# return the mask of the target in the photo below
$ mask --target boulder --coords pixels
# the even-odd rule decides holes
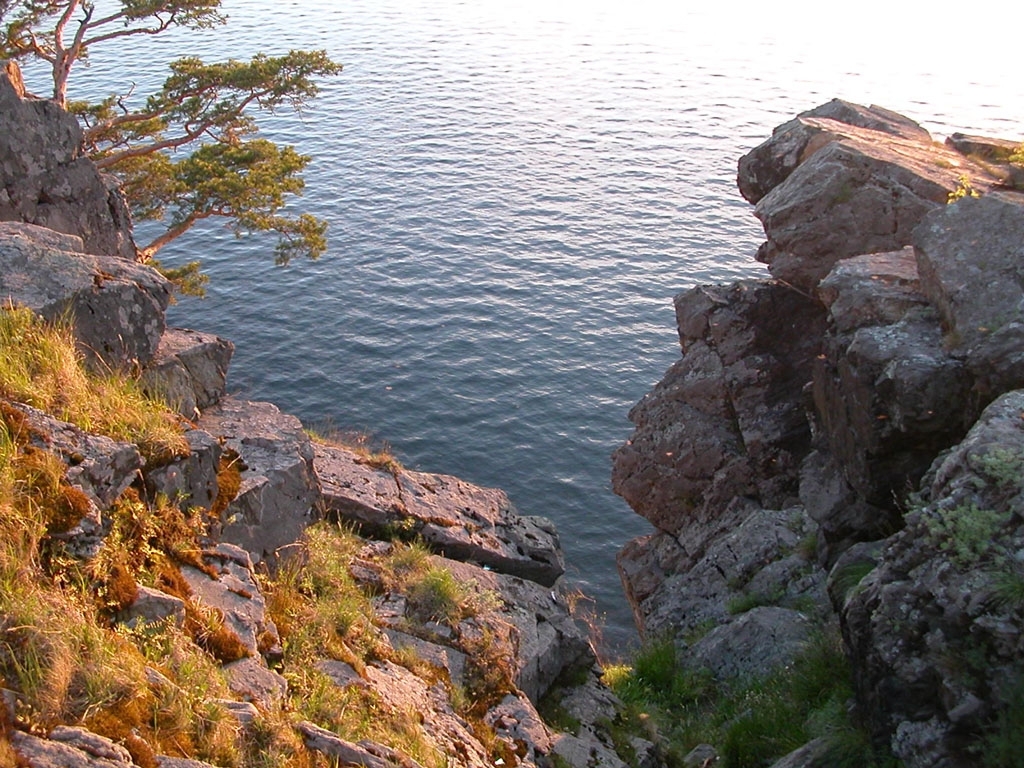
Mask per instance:
[[[16,764],[36,768],[129,768],[135,764],[126,749],[106,738],[77,727],[57,726],[46,739],[19,731],[12,731],[8,737],[15,754],[21,760]]]
[[[206,411],[196,424],[199,428],[221,439],[223,446],[237,456],[237,468],[240,472],[240,489],[222,515],[220,537],[222,541],[239,545],[248,551],[256,562],[276,556],[278,550],[297,541],[306,527],[319,516],[313,507],[319,496],[319,487],[313,467],[313,448],[298,419],[283,413],[273,404],[245,401],[229,397]]]
[[[170,595],[159,590],[139,585],[137,595],[132,604],[118,614],[117,618],[119,622],[133,627],[140,623],[144,624],[169,621],[180,628],[184,625],[186,614],[185,602],[177,597]]]
[[[280,644],[278,633],[267,612],[266,600],[263,596],[252,569],[252,563],[247,552],[239,547],[222,543],[216,549],[203,552],[204,562],[218,573],[218,578],[212,578],[209,573],[189,566],[182,566],[181,571],[194,596],[205,606],[215,608],[222,614],[225,627],[235,634],[242,645],[254,656],[267,652]]]
[[[749,500],[736,499],[731,506],[731,515],[741,520],[732,530],[713,539],[695,563],[681,550],[682,546],[671,537],[661,534],[656,542],[631,542],[619,554],[617,565],[642,638],[670,637],[684,638],[716,624],[729,622],[734,605],[768,603],[780,605],[818,605],[820,614],[826,610],[827,602],[824,591],[824,574],[807,555],[797,552],[815,527],[799,507],[781,511],[762,509]]]
[[[30,406],[17,403],[7,405],[23,414],[30,441],[36,447],[50,451],[61,457],[68,466],[65,476],[69,484],[79,487],[102,510],[107,510],[135,479],[144,462],[135,445],[102,436],[90,434],[69,423],[58,420]]]
[[[189,450],[187,455],[175,458],[166,464],[144,470],[143,476],[147,492],[154,497],[159,493],[184,510],[191,508],[211,509],[218,494],[217,476],[222,450],[219,441],[207,432],[190,428],[184,434]]]
[[[853,104],[800,116],[741,162],[740,185],[749,199],[757,200],[755,214],[763,223],[768,240],[758,252],[758,260],[767,264],[773,276],[811,293],[838,260],[855,255],[895,250],[911,244],[913,230],[927,212],[943,205],[961,177],[968,176],[974,188],[984,192],[999,184],[1001,179],[957,152],[934,143],[920,127],[892,113],[872,119],[859,119],[872,112]]]
[[[245,701],[251,702],[264,711],[272,710],[279,706],[288,693],[288,682],[283,676],[268,668],[261,657],[246,657],[225,665],[223,669],[229,688],[233,694]]]
[[[82,240],[81,250],[91,254],[103,254],[133,261],[136,255],[128,208],[114,178],[101,173],[82,152],[82,133],[77,119],[50,100],[32,97],[25,92],[17,66],[9,61],[0,71],[0,221],[22,221],[76,236]]]
[[[214,335],[184,329],[168,328],[161,338],[154,357],[143,372],[140,380],[145,391],[162,399],[185,418],[196,419],[201,411],[218,402],[225,394],[227,373],[234,346],[231,342]]]
[[[904,317],[910,309],[927,306],[927,299],[921,291],[914,248],[908,246],[898,251],[868,254],[848,258],[838,262],[818,286],[817,295],[828,309],[830,328],[838,333],[846,333],[865,326],[894,324]]]
[[[470,561],[551,587],[565,570],[555,527],[547,518],[518,516],[504,491],[476,486],[454,477],[399,469],[376,468],[354,451],[343,447],[317,444],[315,448],[315,469],[321,485],[321,498],[328,513],[359,525],[364,532],[381,534],[400,530],[406,535],[415,535],[436,551],[449,558]]]
[[[331,732],[304,720],[296,726],[307,749],[318,753],[330,759],[333,764],[366,768],[421,768],[420,764],[411,758],[383,745],[366,740],[355,743],[345,740]]]
[[[747,680],[766,676],[793,663],[798,656],[806,650],[815,630],[815,625],[802,612],[775,606],[754,607],[728,623],[718,625],[693,645],[686,654],[686,664],[695,668],[708,670],[720,681]]]
[[[146,364],[153,358],[165,327],[164,313],[171,298],[171,284],[155,269],[116,257],[83,253],[81,242],[71,236],[59,236],[51,231],[31,224],[6,222],[0,224],[0,294],[16,305],[27,307],[48,320],[70,320],[81,352],[104,371],[130,369]]]
[[[924,219],[914,235],[922,291],[939,311],[946,334],[946,343],[959,356],[965,357],[982,405],[1003,392],[1024,386],[1024,195],[989,196],[978,199],[966,198],[936,211]]]
[[[839,99],[834,99],[828,103],[802,113],[794,119],[775,128],[772,137],[742,157],[738,162],[737,185],[744,198],[753,205],[780,184],[808,157],[828,143],[841,139],[839,135],[830,131],[827,126],[815,122],[809,118],[827,118],[846,125],[855,126],[910,140],[931,142],[929,133],[917,123],[904,116],[877,106],[866,107]]]
[[[1019,672],[1024,666],[1024,634],[1020,630],[1021,590],[1024,572],[1024,391],[1013,391],[994,400],[960,444],[938,458],[923,483],[922,502],[906,517],[906,527],[887,541],[878,558],[878,564],[844,600],[841,616],[843,635],[852,660],[858,704],[877,744],[888,746],[910,768],[937,765],[971,765],[976,758],[977,739],[1001,717],[1006,718]]]

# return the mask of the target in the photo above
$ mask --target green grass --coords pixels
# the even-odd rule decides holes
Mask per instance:
[[[638,653],[631,667],[613,667],[606,670],[604,679],[627,705],[625,716],[635,732],[649,738],[651,733],[657,733],[664,749],[677,760],[700,743],[712,743],[720,752],[723,768],[761,768],[820,735],[829,739],[829,766],[870,768],[879,764],[872,755],[866,739],[849,721],[845,710],[852,693],[849,668],[838,637],[830,635],[818,638],[791,666],[760,679],[717,682],[710,675],[688,669],[678,661],[674,645],[669,641],[650,643]]]

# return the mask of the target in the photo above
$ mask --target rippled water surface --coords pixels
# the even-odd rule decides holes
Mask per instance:
[[[724,3],[700,10],[654,2],[609,3],[389,0],[313,1],[227,0],[230,24],[212,32],[176,34],[107,57],[97,48],[91,68],[76,73],[78,93],[93,93],[130,78],[143,88],[163,78],[152,62],[187,54],[212,59],[325,47],[346,69],[300,117],[283,113],[264,122],[268,135],[314,156],[300,207],[330,221],[331,250],[319,261],[274,268],[268,239],[237,239],[212,225],[160,253],[167,264],[200,257],[212,278],[206,301],[181,300],[171,322],[223,334],[238,345],[229,384],[248,397],[272,400],[304,420],[364,429],[389,442],[406,465],[506,488],[521,513],[551,516],[559,525],[573,583],[595,599],[612,651],[630,644],[634,632],[613,562],[620,546],[649,528],[609,491],[610,454],[631,432],[626,414],[678,355],[671,298],[687,286],[764,274],[752,260],[761,230],[734,185],[736,159],[788,117],[837,96],[903,111],[942,137],[957,129],[1020,137],[1024,120],[1024,87],[1002,45],[958,50],[954,23],[902,14],[889,5],[826,11],[772,3],[771,16]]]

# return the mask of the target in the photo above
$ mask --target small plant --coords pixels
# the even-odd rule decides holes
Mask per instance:
[[[947,203],[950,204],[967,197],[978,198],[982,195],[975,189],[966,175],[960,175],[954,189],[947,194]]]
[[[1024,730],[1020,727],[1024,719],[1024,676],[1010,685],[1003,699],[999,713],[979,743],[982,765],[986,768],[1024,768]]]
[[[1013,611],[1024,607],[1024,568],[1018,561],[1007,561],[1006,570],[998,570],[993,574],[994,600],[997,607],[1003,610]]]
[[[738,615],[757,607],[778,605],[785,596],[785,591],[780,587],[769,593],[751,591],[745,592],[728,600],[726,606],[727,612],[731,615]]]
[[[924,518],[927,535],[938,548],[948,553],[954,562],[963,569],[974,567],[978,562],[998,549],[994,541],[997,534],[1009,518],[1009,514],[990,509],[983,509],[972,503],[965,503],[948,509],[940,507]]]

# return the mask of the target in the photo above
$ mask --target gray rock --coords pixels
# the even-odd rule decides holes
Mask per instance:
[[[779,146],[755,149],[759,163],[768,167],[757,174],[766,181],[749,194],[757,200],[755,215],[763,222],[768,240],[758,252],[758,259],[768,264],[773,276],[811,292],[839,259],[856,255],[897,250],[911,243],[912,231],[927,212],[946,203],[948,193],[956,187],[959,176],[969,175],[975,187],[985,191],[1000,183],[1000,179],[958,153],[933,143],[926,133],[916,128],[885,131],[865,120],[863,126],[841,121],[843,114],[837,119],[826,116],[803,116],[771,140]]]
[[[248,553],[239,547],[222,543],[216,550],[203,553],[204,561],[220,574],[216,580],[207,573],[190,566],[181,566],[181,572],[191,589],[193,595],[204,605],[217,609],[223,616],[225,627],[234,633],[251,655],[256,656],[279,644],[277,630],[267,612],[266,602],[254,575]]]
[[[410,758],[382,745],[367,741],[356,743],[347,741],[329,731],[304,720],[296,726],[307,748],[330,758],[338,764],[346,766],[360,766],[367,768],[422,768],[419,764]]]
[[[457,685],[464,685],[467,655],[453,648],[424,640],[394,629],[385,628],[384,633],[393,648],[397,651],[407,649],[413,652],[417,658],[445,673],[452,684]]]
[[[537,765],[542,757],[551,753],[553,747],[552,734],[530,700],[521,694],[515,695],[509,694],[499,704],[488,711],[484,719],[486,723],[492,727],[499,738],[512,746],[515,753],[528,765]],[[571,763],[575,765],[597,765],[593,762],[586,763]]]
[[[712,745],[706,744],[700,744],[695,747],[683,757],[683,768],[714,768],[720,758],[717,751]]]
[[[128,608],[118,614],[117,620],[132,627],[138,623],[154,623],[169,620],[178,627],[183,626],[186,614],[184,601],[179,598],[139,584],[137,598]]]
[[[838,262],[818,286],[817,295],[828,308],[831,326],[839,333],[845,333],[864,326],[891,325],[902,319],[910,309],[926,305],[927,301],[920,289],[916,258],[912,246],[902,250],[851,257]]]
[[[594,658],[588,639],[572,619],[565,601],[558,591],[550,590],[530,581],[489,571],[467,563],[438,559],[462,583],[475,583],[480,590],[490,590],[501,598],[501,606],[497,615],[498,623],[490,629],[496,638],[505,633],[511,643],[509,653],[515,672],[514,683],[533,701],[538,702],[562,672],[580,666],[590,666]],[[460,632],[476,631],[476,627],[460,627]],[[504,624],[508,629],[502,632],[499,624]]]
[[[979,157],[987,161],[1002,162],[1008,161],[1010,157],[1020,147],[1020,142],[1005,139],[985,137],[955,132],[945,139],[945,143],[962,154]]]
[[[555,525],[545,518],[518,516],[504,491],[476,486],[451,476],[422,473],[402,468],[395,473],[370,466],[354,451],[341,447],[318,444],[315,448],[315,464],[325,509],[342,519],[359,524],[365,532],[381,534],[397,528],[416,535],[432,548],[448,558],[472,561],[499,571],[551,586],[565,571]]]
[[[26,95],[17,66],[9,61],[0,71],[0,221],[24,221],[81,238],[85,252],[135,260],[136,248],[132,238],[130,214],[113,177],[99,173],[92,161],[82,154],[82,134],[77,119],[49,100]]]
[[[771,768],[825,768],[833,764],[829,757],[829,741],[827,737],[821,737],[814,740],[792,752],[772,764]]]
[[[56,453],[69,465],[65,476],[69,484],[79,487],[103,510],[108,509],[133,481],[143,464],[141,456],[134,445],[87,433],[73,425],[56,419],[30,406],[11,402],[12,407],[23,413],[30,432],[32,445]]]
[[[47,740],[17,730],[9,734],[10,743],[18,757],[30,768],[126,768],[134,764],[127,750],[108,739],[81,728],[59,725],[52,730]]]
[[[218,494],[218,481],[217,477],[222,450],[219,441],[205,431],[190,429],[184,435],[190,449],[187,456],[175,458],[166,464],[145,470],[143,475],[147,491],[152,497],[161,494],[184,510],[195,507],[211,509]]]
[[[173,757],[164,755],[159,755],[156,757],[158,768],[217,768],[211,764],[202,761],[183,758]]]
[[[268,668],[260,657],[247,657],[223,666],[230,691],[243,700],[248,701],[265,710],[270,710],[279,705],[287,694],[288,686],[286,679]]]
[[[234,346],[231,342],[216,336],[183,329],[167,328],[163,334],[153,359],[143,372],[140,380],[145,391],[160,397],[171,407],[188,419],[196,419],[201,411],[218,402],[225,395],[226,377]]]
[[[96,362],[104,370],[130,369],[148,363],[155,353],[165,326],[164,313],[170,301],[170,283],[152,268],[116,257],[90,254],[68,249],[71,240],[56,241],[50,231],[30,224],[8,222],[0,224],[0,294],[17,305],[27,307],[48,320],[70,319],[80,348],[87,359]]]
[[[298,419],[282,413],[273,404],[244,401],[229,397],[205,412],[197,424],[198,428],[222,439],[223,445],[237,454],[241,471],[241,487],[236,497],[228,506],[223,516],[222,540],[244,547],[256,562],[276,556],[279,549],[295,543],[309,524],[319,517],[313,506],[320,494],[313,466],[313,448]]]
[[[923,292],[938,309],[947,333],[947,343],[966,359],[984,404],[1003,392],[1024,386],[1024,202],[1019,197],[989,195],[980,199],[965,198],[928,216],[913,234]]]
[[[929,474],[922,502],[906,519],[906,527],[886,541],[876,566],[844,600],[841,616],[843,633],[853,664],[857,701],[877,743],[892,743],[895,754],[911,765],[969,765],[975,759],[970,747],[980,731],[1007,707],[1007,680],[1024,665],[1024,637],[1020,629],[1021,600],[1005,587],[1024,576],[1024,391],[1013,391],[994,400],[960,444],[939,457]]]
[[[332,659],[324,659],[317,662],[315,666],[316,669],[330,678],[334,684],[341,688],[352,686],[365,688],[367,685],[366,681],[347,663]]]
[[[957,440],[966,431],[965,409],[951,408],[950,403],[964,403],[971,384],[962,363],[947,352],[938,323],[930,312],[911,312],[894,325],[861,327],[849,334],[828,335],[823,352],[815,361],[813,395],[822,435],[830,453],[858,498],[877,508],[893,510],[888,519],[866,521],[874,527],[858,534],[849,530],[848,521],[838,525],[825,524],[829,535],[874,538],[900,521],[892,500],[904,498],[916,485],[936,453]]]
[[[806,649],[814,631],[814,624],[800,611],[772,606],[755,607],[732,621],[715,627],[689,650],[686,663],[691,666],[710,670],[715,677],[721,680],[747,679],[767,676],[778,669],[790,664]]]
[[[680,552],[682,544],[667,536],[635,548],[632,542],[618,556],[619,570],[642,637],[685,637],[730,619],[730,603],[748,600],[783,605],[798,603],[828,604],[823,589],[825,573],[812,562],[793,552],[814,527],[799,508],[780,511],[763,509],[752,502],[737,499],[730,506],[731,516],[738,520],[732,530],[715,537],[695,562]]]
[[[481,768],[489,763],[487,751],[472,732],[467,722],[453,710],[447,690],[442,683],[429,683],[403,667],[386,661],[381,661],[366,665],[364,673],[367,681],[379,696],[380,702],[385,711],[403,713],[418,712],[421,736],[441,754],[455,758],[460,764]],[[360,742],[360,746],[366,746],[366,742]]]

